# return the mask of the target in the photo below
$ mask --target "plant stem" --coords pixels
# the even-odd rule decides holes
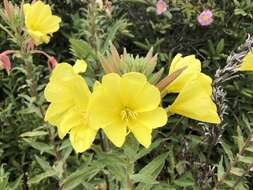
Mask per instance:
[[[101,129],[99,132],[99,134],[101,142],[101,147],[104,152],[108,152],[110,149],[109,143],[108,140],[103,133]],[[106,183],[106,190],[110,190],[110,185],[109,176],[108,174],[104,174],[105,179]]]
[[[243,156],[244,153],[246,149],[249,145],[251,142],[251,140],[253,136],[253,130],[252,130],[250,135],[248,137],[244,144],[244,145],[240,151],[237,155],[235,159],[231,162],[225,173],[217,183],[216,181],[215,188],[214,186],[213,190],[218,190],[218,187],[224,182],[225,178],[229,175],[232,168],[238,163],[239,159],[238,155],[239,156]]]

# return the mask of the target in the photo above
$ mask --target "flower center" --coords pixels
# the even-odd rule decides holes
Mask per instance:
[[[121,112],[121,116],[122,120],[123,120],[127,122],[129,122],[131,120],[136,119],[137,113],[136,113],[129,108],[128,107],[124,107],[124,108]]]
[[[202,17],[204,22],[208,22],[209,20],[209,16],[205,15]]]

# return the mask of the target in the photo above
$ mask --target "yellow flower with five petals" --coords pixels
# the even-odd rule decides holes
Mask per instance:
[[[35,3],[31,4],[27,3],[23,5],[24,14],[25,18],[25,23],[28,34],[30,35],[36,45],[38,45],[42,43],[48,43],[53,33],[59,30],[59,23],[61,22],[61,18],[57,16],[52,15],[52,12],[50,6],[45,4],[41,1],[36,1]]]
[[[97,85],[93,93],[90,105],[90,118],[91,126],[98,128],[102,128],[107,136],[111,141],[114,144],[119,147],[122,146],[128,133],[131,132],[142,146],[148,147],[151,143],[152,133],[152,129],[164,126],[167,122],[167,115],[165,110],[159,106],[161,100],[160,93],[157,87],[151,85],[143,74],[135,72],[131,72],[120,76],[115,73],[111,73],[104,76],[101,83]]]
[[[95,138],[97,131],[96,129],[90,127],[89,122],[89,112],[88,110],[91,94],[85,81],[82,77],[77,74],[80,70],[79,69],[75,70],[72,66],[66,63],[61,63],[56,66],[52,73],[50,80],[45,89],[44,93],[45,97],[50,103],[45,116],[45,121],[47,121],[51,124],[57,126],[59,136],[62,140],[66,135],[68,133],[70,133],[70,141],[76,152],[82,152],[88,149],[91,145]],[[79,63],[77,68],[83,68]]]

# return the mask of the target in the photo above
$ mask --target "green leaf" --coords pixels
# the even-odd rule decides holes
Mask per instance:
[[[144,176],[152,176],[154,180],[157,176],[158,176],[163,167],[165,163],[165,161],[168,156],[168,152],[167,152],[158,156],[154,159],[148,164],[143,168],[142,168],[138,174]],[[149,190],[153,185],[148,184],[140,183],[136,188],[135,190]]]
[[[20,186],[22,182],[23,175],[20,175],[15,181],[15,182],[11,184],[10,190],[16,190],[20,189]]]
[[[253,152],[253,146],[249,146],[251,147],[247,147],[246,150],[250,152]]]
[[[159,173],[156,171],[158,170],[159,172],[162,168],[164,164],[166,159],[168,156],[168,152],[167,152],[165,153],[164,153],[158,156],[154,159],[148,164],[145,167],[140,170],[139,174],[144,175],[150,175]],[[154,177],[156,177],[155,175]]]
[[[230,187],[233,187],[234,185],[234,181],[230,180],[224,180],[224,184],[225,184]]]
[[[88,182],[90,180],[102,169],[97,167],[96,168],[95,163],[92,164],[95,166],[85,166],[81,168],[78,169],[65,179],[63,181],[61,184],[61,185],[63,188],[63,190],[71,190],[75,188],[79,185],[84,181]]]
[[[239,150],[240,151],[241,151],[244,145],[244,141],[241,129],[240,128],[238,124],[237,129],[237,136],[238,134],[237,138],[237,142]]]
[[[195,184],[193,179],[191,173],[186,173],[186,174],[182,176],[178,179],[174,181],[174,185],[175,184],[180,187],[186,187],[193,186]]]
[[[243,176],[243,175],[245,171],[243,169],[235,167],[233,167],[230,172],[231,173],[237,176]]]
[[[71,48],[70,48],[72,52],[76,57],[80,58],[85,59],[89,56],[94,57],[92,58],[97,59],[96,53],[95,52],[91,46],[86,42],[83,40],[75,39],[71,38],[73,39],[69,39],[70,45],[71,43]]]
[[[222,178],[224,174],[223,160],[223,157],[222,157],[219,163],[218,167],[218,171],[217,176],[218,176],[218,180],[219,182]]]
[[[39,136],[43,136],[48,134],[48,132],[42,131],[29,131],[31,132],[26,132],[21,134],[20,137],[32,137]]]
[[[39,164],[41,168],[45,171],[52,170],[52,168],[49,164],[49,163],[42,159],[36,155],[35,154],[35,158],[36,160]]]
[[[116,37],[117,33],[121,30],[123,30],[127,28],[128,24],[126,21],[127,20],[120,19],[122,20],[118,20],[112,25],[114,26],[111,26],[107,32],[107,35],[102,48],[101,51],[101,52],[103,55],[108,48],[109,48],[110,42],[113,42]]]
[[[38,184],[40,181],[49,177],[51,177],[57,174],[58,173],[54,170],[50,170],[48,171],[47,171],[43,173],[37,175],[28,180],[28,184]]]
[[[231,150],[231,146],[227,144],[224,140],[223,138],[220,143],[225,152],[230,160],[231,162],[233,160],[234,156],[233,157],[233,152]]]
[[[159,183],[155,180],[154,180],[153,176],[149,175],[135,174],[134,174],[130,176],[130,179],[135,183],[142,182],[140,183],[149,184],[154,184]]]
[[[217,45],[216,50],[216,52],[218,55],[222,53],[224,49],[224,39],[221,39]]]
[[[150,152],[156,148],[160,145],[162,141],[165,141],[161,139],[159,139],[155,141],[147,148],[144,148],[138,152],[138,154],[136,156],[135,160],[137,160],[145,156],[150,153]]]
[[[253,157],[250,157],[238,155],[238,157],[239,161],[247,164],[252,164],[253,162]]]
[[[29,139],[25,138],[23,138],[24,141],[34,148],[38,150],[42,153],[45,152],[49,154],[54,155],[53,150],[52,152],[53,148],[54,147],[47,145],[49,144],[47,144],[40,142],[33,141]]]

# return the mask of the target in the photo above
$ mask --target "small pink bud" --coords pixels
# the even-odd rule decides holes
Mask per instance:
[[[33,50],[35,45],[35,44],[31,38],[28,40],[27,46],[27,50]]]
[[[0,65],[2,69],[6,70],[9,75],[11,68],[11,63],[9,57],[8,57],[6,52],[4,52],[0,54]]]
[[[163,13],[167,10],[168,6],[164,0],[158,0],[156,4],[156,11],[157,15],[161,15]]]
[[[48,65],[49,65],[51,69],[55,68],[56,64],[57,66],[57,61],[52,55],[48,60]]]
[[[106,13],[110,16],[113,10],[112,3],[113,2],[108,1],[105,5],[105,9]]]

